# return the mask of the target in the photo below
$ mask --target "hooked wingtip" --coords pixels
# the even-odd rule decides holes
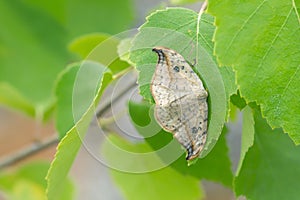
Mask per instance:
[[[159,58],[158,63],[160,63],[164,61],[165,59],[165,57],[162,49],[157,47],[156,47],[151,50],[156,53],[157,53],[157,54]]]
[[[163,53],[162,49],[158,48],[157,49],[156,47],[152,49],[152,51],[158,53],[158,54],[162,54]]]

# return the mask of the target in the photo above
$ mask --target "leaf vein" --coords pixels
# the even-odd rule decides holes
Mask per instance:
[[[286,18],[284,22],[281,26],[277,33],[273,39],[267,50],[261,60],[258,66],[256,71],[252,82],[254,82],[254,81],[257,77],[257,75],[259,71],[263,65],[264,62],[267,56],[270,52],[273,45],[278,38],[280,34],[280,33],[283,29],[287,22],[289,17],[291,16],[292,10],[294,8],[291,8],[289,13]]]
[[[209,48],[211,50],[213,50],[213,48],[205,38],[203,35],[204,34],[199,33],[199,35],[204,42]]]
[[[254,16],[263,5],[265,2],[266,4],[266,0],[263,0],[258,6],[249,16],[244,22],[242,25],[232,38],[227,47],[225,51],[225,56],[229,51],[227,50],[229,50],[233,43],[236,39],[237,37],[247,24]]]
[[[282,92],[281,97],[283,97],[288,89],[288,88],[293,80],[296,76],[297,72],[298,73],[300,66],[300,65],[299,65],[290,79],[287,84],[285,88],[284,89],[283,94]],[[281,104],[281,101],[280,102]]]
[[[298,19],[299,24],[300,26],[300,17],[298,12],[297,9],[296,5],[295,0],[292,0],[292,4],[293,8],[295,11],[296,15]]]

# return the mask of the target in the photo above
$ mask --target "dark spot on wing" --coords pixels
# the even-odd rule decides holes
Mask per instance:
[[[192,133],[197,133],[198,131],[199,130],[195,127],[192,127]]]
[[[197,130],[202,130],[202,129],[199,125],[198,129],[197,127],[192,127],[192,133],[197,133],[199,131]]]
[[[176,66],[172,69],[174,69],[174,71],[179,72],[180,70],[178,66]]]

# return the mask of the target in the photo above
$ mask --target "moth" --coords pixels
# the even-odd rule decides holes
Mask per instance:
[[[182,55],[171,49],[164,47],[156,47],[152,50],[158,54],[158,60],[155,71],[152,78],[150,89],[156,105],[154,111],[156,120],[163,129],[168,132],[171,132],[173,135],[186,150],[187,152],[186,160],[191,160],[198,157],[203,148],[206,141],[207,135],[208,108],[207,101],[208,93],[205,89],[202,82]]]

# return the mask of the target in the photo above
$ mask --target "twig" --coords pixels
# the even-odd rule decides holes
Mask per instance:
[[[105,130],[109,130],[109,132],[113,132],[107,128],[109,124],[110,125],[111,124],[122,117],[127,114],[127,110],[125,109],[115,115],[111,116],[112,117],[102,118],[98,118],[98,122],[102,129]]]
[[[19,151],[0,160],[0,169],[10,166],[24,159],[33,155],[38,152],[54,145],[58,144],[59,140],[56,133],[51,137],[50,137],[44,141],[38,142],[36,142],[25,148],[20,150]],[[109,100],[103,103],[99,110],[96,114],[97,119],[98,119],[115,103],[124,95],[131,89],[135,86],[136,86],[136,82],[135,81],[131,83],[118,94],[112,97],[112,99],[109,98]]]
[[[127,73],[132,70],[133,70],[133,66],[131,66],[123,70],[118,73],[113,75],[113,78],[114,80],[119,78]]]
[[[21,160],[34,154],[40,151],[58,143],[59,141],[60,140],[56,137],[58,136],[56,134],[55,137],[53,136],[44,141],[35,142],[35,143],[17,152],[12,155],[10,155],[0,161],[0,169],[4,168],[16,163]]]
[[[114,98],[110,99],[110,97],[103,105],[96,114],[97,119],[99,119],[111,106],[112,105],[114,104],[123,96],[131,89],[136,86],[136,82],[135,80],[133,81],[125,88],[119,93],[116,95],[112,97]]]

